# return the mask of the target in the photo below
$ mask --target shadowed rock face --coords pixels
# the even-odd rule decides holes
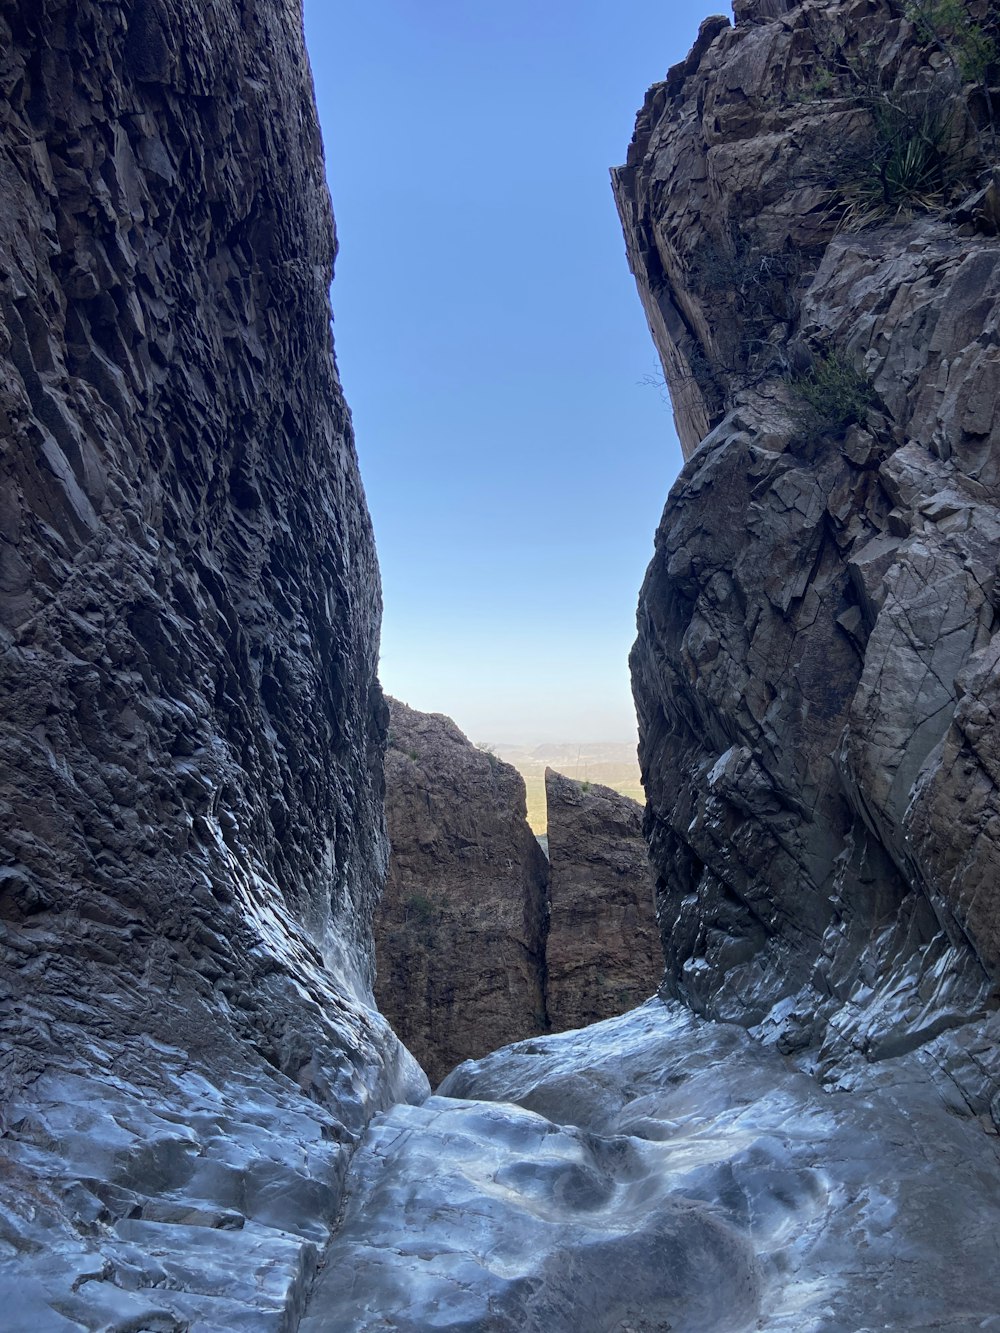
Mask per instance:
[[[544,969],[548,863],[526,820],[524,781],[514,768],[472,745],[449,717],[419,712],[391,699],[390,742],[386,757],[387,818],[392,846],[388,879],[376,921],[379,1006],[436,1083],[461,1060],[481,1056],[503,1044],[545,1030]]]
[[[811,3],[739,5],[735,28],[720,18],[706,22],[691,57],[648,93],[626,165],[613,173],[631,261],[669,381],[688,462],[667,503],[641,597],[632,666],[666,963],[665,990],[703,1012],[753,1024],[788,1048],[818,1047],[819,1068],[828,1072],[853,1048],[876,1060],[939,1038],[926,1055],[958,1078],[973,1109],[984,1111],[996,1087],[997,1043],[992,998],[1000,967],[997,556],[1000,529],[997,402],[1000,259],[983,93],[962,88],[946,51],[923,45],[896,5]],[[864,160],[877,146],[870,99],[872,86],[946,107],[952,182],[933,211],[865,210]],[[803,392],[825,367],[840,376],[839,389],[820,407]],[[986,6],[972,4],[968,19],[995,22]],[[847,410],[848,393],[861,394],[862,410]]]
[[[671,499],[643,596],[635,669],[669,982],[690,1008],[658,1001],[584,1032],[537,1038],[455,1071],[439,1098],[379,1115],[343,1198],[346,1164],[374,1110],[424,1095],[427,1084],[370,1003],[368,928],[387,850],[380,812],[385,710],[373,675],[379,603],[374,556],[329,342],[330,222],[296,5],[275,0],[137,0],[131,5],[22,1],[1,16],[0,477],[2,1074],[0,1310],[11,1329],[222,1330],[644,1330],[816,1333],[997,1326],[998,1160],[976,1122],[995,1088],[996,1022],[984,1012],[996,969],[995,334],[999,260],[987,190],[938,215],[834,235],[816,194],[790,192],[789,157],[818,150],[822,117],[804,109],[815,52],[876,37],[889,74],[935,67],[885,5],[745,0],[734,30],[717,20],[651,102],[619,191],[635,265],[663,313],[662,348],[698,385],[684,420],[709,428]],[[831,346],[867,375],[874,404],[863,427],[805,429],[778,365],[757,359],[761,322],[684,287],[707,229],[728,218],[772,258],[789,239],[809,262],[780,276],[775,349],[804,364]],[[690,1007],[759,1023],[799,1063]],[[832,130],[849,142],[857,101],[840,89]],[[413,820],[428,842],[456,830],[431,812]],[[518,798],[483,754],[496,790],[505,810]],[[725,321],[754,334],[717,350]],[[510,976],[534,946],[525,926]],[[517,940],[524,896],[505,920]]]
[[[653,880],[642,830],[642,808],[634,801],[600,784],[577,782],[548,768],[545,774],[550,866],[550,916],[546,947],[546,1005],[551,1031],[579,1027],[623,1012],[647,999],[659,982],[663,962],[653,903]]]
[[[0,1284],[7,1327],[287,1327],[337,1201],[347,1154],[375,1108],[422,1089],[422,1079],[370,1002],[370,923],[387,856],[382,811],[385,710],[374,675],[381,604],[374,548],[331,348],[328,297],[334,242],[298,6],[285,0],[138,0],[133,4],[22,0],[0,14],[0,706],[0,914],[3,960],[0,1218],[18,1273]]]

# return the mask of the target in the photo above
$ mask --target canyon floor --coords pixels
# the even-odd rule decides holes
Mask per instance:
[[[398,1106],[376,1119],[350,1171],[347,1208],[302,1322],[302,1333],[420,1333],[428,1329],[585,1333],[850,1333],[1000,1330],[1000,1143],[946,1104],[917,1059],[892,1060],[829,1088],[733,1026],[699,1019],[678,1005],[653,1000],[630,1013],[585,1029],[523,1042],[459,1067],[423,1106]]]

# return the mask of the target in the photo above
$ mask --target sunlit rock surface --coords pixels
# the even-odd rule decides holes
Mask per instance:
[[[997,1053],[988,1040],[974,1056],[960,1028],[995,1007],[1000,965],[997,571],[1000,513],[997,329],[1000,325],[1000,261],[995,192],[997,147],[988,126],[1000,97],[962,79],[956,35],[930,42],[886,0],[794,3],[738,3],[735,22],[708,20],[689,58],[648,93],[626,164],[613,173],[630,259],[668,379],[688,461],[667,502],[640,602],[632,664],[668,992],[703,1013],[753,1025],[787,1051],[811,1049],[826,1072],[858,1050],[878,1061],[954,1029],[949,1068],[977,1114],[996,1096]],[[947,167],[930,207],[909,197],[866,210],[880,149],[876,109],[892,103],[939,108],[949,131]],[[998,37],[996,7],[972,0],[961,22]],[[838,382],[820,405],[803,391],[824,370]]]
[[[0,6],[0,1016],[0,1326],[7,1330],[290,1329],[315,1255],[336,1216],[344,1167],[371,1113],[401,1097],[422,1096],[427,1084],[371,1002],[371,920],[387,857],[382,809],[385,712],[375,675],[381,601],[374,547],[331,347],[328,290],[335,245],[298,5],[279,0],[17,1]]]
[[[530,1036],[584,1025],[625,1011],[655,993],[663,963],[640,805],[607,787],[545,770],[548,835],[548,859],[526,821],[524,781],[519,772],[487,749],[472,744],[449,717],[418,711],[390,698],[389,744],[386,756],[386,814],[391,850],[386,886],[374,920],[377,969],[375,994],[382,1011],[436,1084],[460,1062]]]
[[[380,1008],[436,1085],[461,1060],[479,1057],[500,1046],[546,1030],[544,989],[548,862],[526,819],[525,782],[515,768],[470,742],[451,718],[414,709],[390,699],[390,724],[386,766],[386,815],[391,847],[388,877],[374,922],[377,969],[376,994]]]
[[[524,1042],[460,1067],[422,1107],[398,1107],[377,1118],[352,1168],[347,1211],[300,1325],[305,1333],[436,1329],[555,1333],[732,1333],[760,1329],[789,1333],[999,1329],[1000,1325],[1000,1158],[978,1124],[954,1113],[912,1056],[887,1064],[853,1089],[830,1092],[738,1027],[699,1019],[680,1006],[653,1000],[634,1012],[579,1031]]]
[[[549,862],[549,921],[545,953],[545,994],[548,1019],[552,1032],[576,1028],[626,1011],[653,995],[662,972],[663,958],[655,916],[653,878],[642,828],[643,809],[638,803],[599,783],[576,781],[548,767],[545,772]]]

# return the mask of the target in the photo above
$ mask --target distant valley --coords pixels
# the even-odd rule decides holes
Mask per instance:
[[[616,742],[569,742],[532,745],[492,745],[487,747],[520,772],[526,783],[528,821],[535,834],[544,835],[547,831],[544,773],[547,766],[571,778],[601,784],[644,804],[645,798],[641,783],[635,741]]]

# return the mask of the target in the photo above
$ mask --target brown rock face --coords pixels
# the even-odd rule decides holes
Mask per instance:
[[[425,714],[390,699],[390,743],[386,759],[386,807],[391,847],[388,880],[375,923],[378,972],[375,991],[380,1007],[436,1083],[460,1062],[543,1032],[588,1024],[621,1013],[652,995],[663,969],[640,806],[610,789],[545,772],[551,866],[526,822],[524,781],[514,768],[472,745],[450,718]]]
[[[382,1010],[435,1083],[460,1062],[546,1029],[543,983],[548,864],[526,821],[524,781],[514,768],[472,745],[451,719],[439,714],[425,714],[390,700],[390,745],[386,755],[387,817],[392,850],[386,887],[376,921],[377,967],[376,997]]]
[[[335,246],[298,6],[282,0],[139,0],[123,6],[91,0],[16,0],[0,8],[0,918],[3,965],[0,1226],[21,1267],[1,1289],[7,1327],[290,1327],[316,1248],[334,1214],[346,1159],[373,1110],[407,1089],[406,1056],[370,1004],[370,923],[387,856],[382,811],[385,710],[374,674],[381,604],[374,548],[331,348],[328,293]],[[179,1267],[169,1278],[150,1255],[160,1246]],[[259,1263],[268,1283],[243,1282]]]
[[[997,151],[989,129],[987,82],[967,81],[959,31],[929,37],[886,1],[740,5],[736,25],[710,19],[689,59],[648,93],[626,166],[613,173],[630,256],[669,384],[688,462],[667,503],[641,599],[632,664],[669,991],[702,1011],[755,1024],[790,1048],[818,1043],[820,1069],[859,1049],[873,1059],[918,1046],[989,1011],[1000,970],[1000,773],[996,760],[1000,667],[996,562],[1000,532],[1000,359],[1000,253],[993,196]],[[996,1073],[996,1042],[959,1033],[934,1045],[935,1058],[958,1074],[970,1104],[980,1107]],[[938,136],[923,192],[890,191],[887,131],[909,145],[920,121]],[[970,4],[966,24],[996,38],[993,8]]]
[[[570,779],[548,768],[545,774],[550,865],[550,918],[546,949],[546,1004],[551,1030],[561,1032],[623,1013],[651,997],[660,981],[663,959],[655,916],[652,873],[642,829],[642,806],[607,787]]]

